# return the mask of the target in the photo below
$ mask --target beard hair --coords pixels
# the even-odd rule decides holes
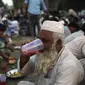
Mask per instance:
[[[36,64],[36,72],[40,73],[41,72],[47,73],[48,71],[48,70],[52,69],[54,65],[55,65],[57,60],[58,60],[58,56],[57,58],[58,54],[58,53],[55,48],[55,43],[54,43],[51,48],[47,51],[45,51],[42,53],[37,54],[36,59],[35,66]]]

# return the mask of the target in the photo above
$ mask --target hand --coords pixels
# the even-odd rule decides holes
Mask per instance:
[[[21,48],[21,55],[26,57],[30,57],[35,54],[36,54],[36,52],[30,53],[24,53]]]
[[[48,14],[48,10],[45,10],[44,13],[47,14]]]
[[[21,44],[22,46],[28,43],[32,42],[32,40],[28,41],[25,41]]]
[[[9,49],[12,51],[10,52],[14,52],[14,51],[13,47],[9,47]]]
[[[3,72],[6,72],[7,68],[7,62],[4,61],[1,65],[1,68]]]
[[[39,52],[37,52],[25,53],[22,52],[22,55],[29,57],[30,57],[38,53]]]
[[[5,61],[8,62],[9,59],[7,54],[6,54],[1,51],[0,52],[0,56],[2,56]]]
[[[9,57],[8,56],[4,54],[3,57],[4,61],[7,62],[9,61]]]
[[[6,45],[6,48],[10,50],[12,53],[14,51],[13,47],[8,45]]]

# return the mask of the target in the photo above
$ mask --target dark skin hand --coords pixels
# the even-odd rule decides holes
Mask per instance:
[[[37,54],[35,52],[30,54],[23,54],[22,50],[21,52],[20,61],[20,68],[21,70],[24,66],[29,60],[32,55]],[[31,40],[28,42],[28,41],[21,44],[23,45],[30,42],[33,40]]]
[[[10,53],[5,52],[7,53],[3,53],[1,50],[0,52],[0,56],[2,56],[5,62],[8,62],[10,54]]]
[[[0,37],[3,38],[4,38],[5,48],[6,48],[12,51],[13,53],[13,48],[12,47],[8,45],[9,40],[8,35],[5,34],[4,36],[2,31],[1,33],[0,31]]]
[[[24,66],[29,60],[32,55],[37,54],[35,53],[24,55],[21,51],[20,62],[20,68],[21,70]]]
[[[12,46],[8,45],[7,45],[6,44],[5,48],[9,49],[12,53],[14,50]]]

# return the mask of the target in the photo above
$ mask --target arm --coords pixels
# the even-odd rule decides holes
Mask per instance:
[[[21,70],[21,73],[24,75],[30,74],[34,72],[34,69],[29,60]]]
[[[8,58],[9,54],[5,53],[0,50],[0,56],[2,56],[3,60],[8,63],[9,57]]]
[[[85,59],[85,41],[83,39],[82,42],[81,51]]]
[[[83,74],[80,70],[83,70],[81,69],[79,70],[79,69],[75,67],[71,66],[67,67],[67,66],[63,68],[60,68],[60,72],[59,70],[56,80],[57,81],[53,84],[56,85],[78,85],[83,78]]]
[[[35,70],[35,56],[32,56],[22,69],[21,72],[23,75],[29,74],[34,72]]]
[[[44,1],[42,0],[41,0],[41,4],[44,11],[47,11],[47,8]]]
[[[28,56],[21,54],[20,59],[20,69],[22,69],[29,60],[30,58],[30,56]]]
[[[3,37],[5,40],[5,44],[8,44],[9,40],[9,38],[7,34],[4,34],[0,37]]]
[[[28,1],[30,0],[26,0],[24,1],[23,12],[26,12],[28,5]]]
[[[6,44],[7,42],[8,44],[9,39],[8,41],[8,35],[6,34],[2,34],[4,33],[0,32],[0,38],[3,38]]]
[[[37,54],[35,53],[30,54],[26,55],[25,55],[22,53],[21,52],[20,61],[20,69],[22,69],[26,64],[29,60],[32,55]]]

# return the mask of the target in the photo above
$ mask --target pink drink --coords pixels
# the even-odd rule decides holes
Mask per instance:
[[[33,41],[22,46],[22,50],[23,54],[28,55],[35,54],[39,52],[39,50],[42,50],[43,48],[43,44],[41,40],[39,39],[37,39]]]

